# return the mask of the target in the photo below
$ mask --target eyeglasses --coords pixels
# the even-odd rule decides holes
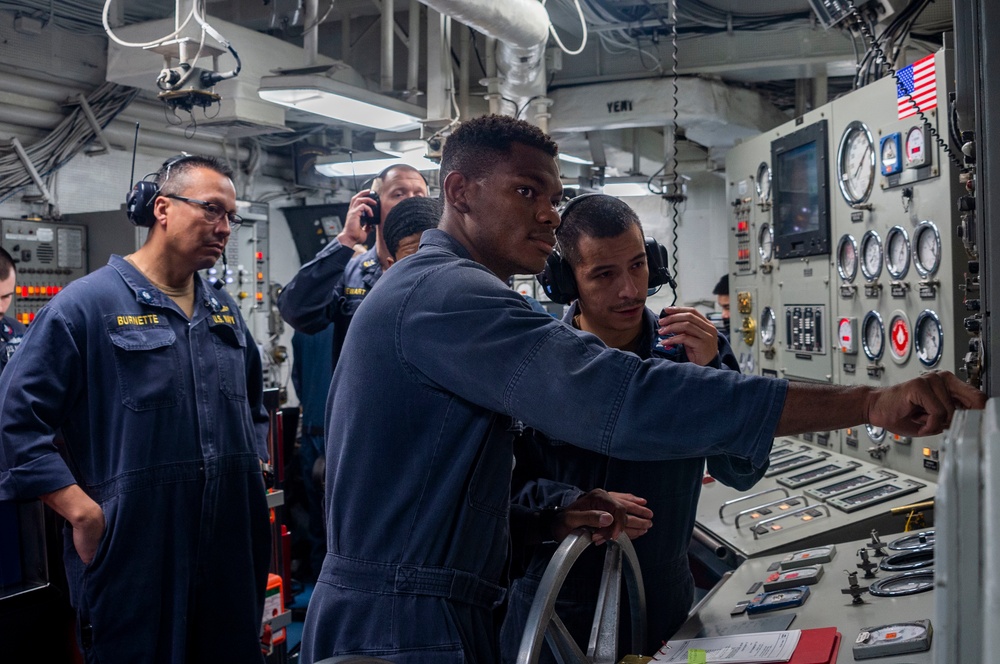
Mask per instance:
[[[224,218],[228,218],[229,226],[234,229],[240,226],[244,219],[239,215],[235,213],[229,213],[223,207],[213,203],[173,194],[164,194],[163,196],[167,198],[178,200],[201,207],[205,214],[205,220],[211,224],[216,224]]]

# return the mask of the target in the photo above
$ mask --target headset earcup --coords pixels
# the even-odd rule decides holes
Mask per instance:
[[[554,250],[547,259],[543,272],[536,277],[549,299],[560,304],[569,304],[578,297],[577,287],[571,266],[561,255],[558,250]]]
[[[647,259],[648,273],[648,288],[653,289],[658,288],[663,285],[669,283],[668,254],[666,248],[657,241],[649,236],[644,239]]]
[[[159,193],[159,188],[155,183],[143,180],[136,183],[126,196],[126,211],[129,221],[139,227],[150,227],[154,225],[155,219],[153,212],[153,204]]]

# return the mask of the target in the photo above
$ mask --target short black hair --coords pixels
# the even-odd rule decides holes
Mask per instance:
[[[606,238],[617,237],[633,227],[638,227],[642,236],[642,226],[637,214],[628,204],[610,195],[598,194],[583,194],[578,200],[567,203],[563,210],[561,223],[556,230],[556,236],[560,253],[574,266],[580,261],[579,244],[581,237]]]
[[[719,280],[715,286],[713,290],[713,295],[729,295],[729,274],[725,273]]]
[[[233,179],[233,170],[227,162],[217,157],[202,155],[179,155],[166,160],[155,175],[154,181],[161,191],[166,188],[168,193],[172,193],[168,185],[173,180],[178,179],[189,171],[198,168],[206,168],[214,171],[230,179]]]
[[[9,278],[12,272],[16,272],[16,267],[13,258],[7,251],[0,247],[0,280],[5,280]]]
[[[376,179],[384,181],[392,171],[413,172],[421,176],[427,185],[427,177],[412,165],[400,162],[386,167],[375,176],[364,183],[363,189],[370,189]]]
[[[440,200],[424,197],[414,196],[401,201],[392,208],[387,215],[383,224],[382,231],[390,255],[395,258],[400,242],[406,237],[438,226],[441,218],[443,206]]]
[[[443,148],[440,174],[441,182],[453,171],[459,171],[468,178],[477,179],[488,174],[501,158],[509,155],[515,142],[541,150],[555,158],[558,154],[558,146],[551,138],[537,127],[525,121],[503,115],[485,115],[463,122],[446,140]]]

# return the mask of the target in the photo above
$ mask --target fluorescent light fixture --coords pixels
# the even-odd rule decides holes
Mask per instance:
[[[337,81],[320,74],[292,74],[262,77],[258,94],[264,100],[349,123],[386,131],[406,131],[418,128],[426,113],[422,108],[391,97]]]
[[[645,182],[606,182],[602,191],[607,195],[617,197],[629,197],[654,195],[649,189]]]
[[[354,160],[352,165],[350,154],[341,154],[317,157],[315,168],[317,172],[328,177],[350,177],[354,175],[365,176],[378,174],[387,167],[398,164],[407,164],[420,171],[438,170],[440,165],[425,158],[422,150],[404,153],[398,157],[379,152],[361,152],[353,154]]]
[[[588,165],[593,163],[593,161],[572,155],[560,152],[558,156],[559,159],[568,163]]]

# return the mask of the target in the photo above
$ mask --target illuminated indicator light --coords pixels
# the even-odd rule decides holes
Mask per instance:
[[[932,456],[931,455],[931,448],[927,447],[923,447],[923,456],[928,457]]]
[[[258,281],[263,281],[264,277],[264,273],[263,272],[259,272],[258,271],[257,276]]]
[[[854,435],[854,431],[853,428],[847,428],[846,431],[846,435],[850,436]]]
[[[806,553],[801,556],[802,559],[806,559],[810,557],[810,553]]]
[[[887,639],[894,639],[898,637],[898,633],[894,632],[890,632],[885,635],[886,640]]]
[[[256,252],[256,260],[261,261],[263,260],[263,252]]]
[[[781,510],[786,510],[790,508],[791,507],[787,504],[783,504],[779,506],[780,511]]]
[[[36,313],[32,312],[28,314],[28,320],[29,324],[31,321],[32,323],[35,318],[35,314]]]
[[[771,529],[776,531],[781,529],[782,527],[781,525],[777,524],[772,524],[771,527]]]
[[[812,520],[813,517],[809,515],[803,515],[802,518],[803,521],[808,521]]]
[[[259,292],[257,292],[256,295],[256,299],[258,302],[262,302],[263,300],[263,293]]]
[[[760,517],[761,516],[759,513],[755,512],[750,515],[752,519],[756,519]]]

